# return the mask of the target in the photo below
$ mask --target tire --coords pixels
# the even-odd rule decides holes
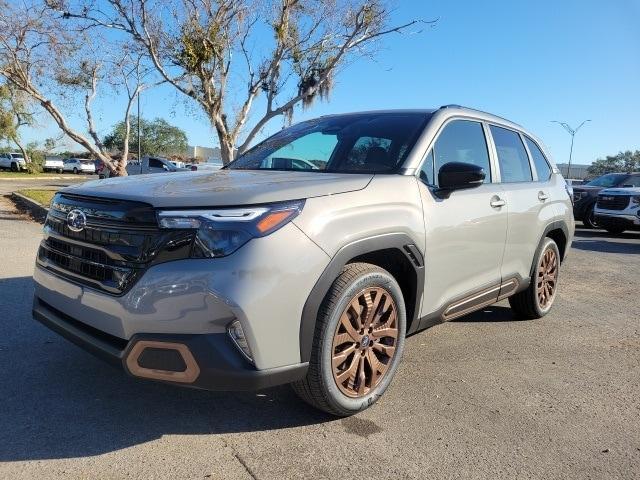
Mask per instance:
[[[330,414],[343,417],[355,414],[366,409],[379,399],[391,382],[401,358],[404,346],[406,327],[406,313],[402,292],[397,282],[389,272],[374,265],[363,263],[354,263],[346,266],[334,282],[320,307],[315,329],[313,345],[307,374],[305,378],[292,384],[294,391],[307,403]],[[343,363],[335,364],[332,360],[339,357],[344,359]],[[374,309],[367,309],[364,302],[373,304]],[[351,333],[347,332],[346,321],[351,325]],[[395,328],[395,336],[382,334],[386,332],[393,333]],[[343,382],[338,381],[340,377],[346,378]],[[369,325],[369,332],[364,331]]]
[[[592,204],[587,210],[583,219],[583,224],[585,227],[590,229],[599,228],[599,227],[595,220],[595,216],[594,212],[595,204]]]
[[[542,243],[536,254],[533,265],[533,271],[528,288],[525,290],[516,294],[509,298],[510,305],[516,316],[527,319],[535,319],[540,318],[547,314],[552,308],[557,292],[560,264],[561,259],[559,250],[557,245],[553,239],[546,237]],[[546,260],[548,265],[550,256],[555,258],[555,269],[553,275],[553,286],[551,286],[551,280],[549,272],[541,275],[541,270],[544,270],[542,262]],[[543,290],[539,293],[539,287],[541,287],[541,282],[546,284],[547,288],[552,289],[551,294],[542,286]]]
[[[12,162],[11,165],[11,171],[16,172],[18,172],[20,170],[17,163],[16,162]]]
[[[625,230],[625,228],[621,227],[607,227],[606,230],[609,233],[613,235],[617,235],[622,234]]]
[[[73,169],[73,174],[74,174],[78,175],[79,173],[78,169],[75,167]]]

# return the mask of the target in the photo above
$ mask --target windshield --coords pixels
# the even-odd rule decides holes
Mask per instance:
[[[226,167],[230,169],[357,173],[393,173],[402,164],[413,147],[428,118],[427,114],[410,112],[408,113],[381,113],[359,114],[326,117],[304,122],[283,130],[257,145]]]
[[[24,158],[22,154],[14,153],[13,154],[12,152],[11,157],[17,159],[22,159]]]
[[[607,174],[593,180],[586,184],[588,186],[604,187],[605,188],[613,187],[618,185],[622,179],[626,177],[626,174]]]

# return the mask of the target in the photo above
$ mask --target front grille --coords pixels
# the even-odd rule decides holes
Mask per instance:
[[[44,237],[39,250],[37,260],[40,266],[73,281],[116,295],[124,294],[151,264],[189,256],[193,238],[193,231],[164,231],[157,228],[154,211],[151,206],[139,203],[78,196],[60,193],[55,196],[44,226]],[[71,230],[67,224],[67,214],[76,208],[86,214],[86,227],[79,232]]]
[[[629,204],[630,200],[630,196],[622,195],[599,195],[597,201],[597,207],[601,209],[612,210],[622,210],[626,209]]]

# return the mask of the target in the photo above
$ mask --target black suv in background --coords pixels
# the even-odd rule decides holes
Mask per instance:
[[[595,179],[584,185],[573,187],[573,200],[574,204],[573,208],[575,220],[581,220],[586,228],[596,228],[596,223],[594,215],[594,207],[600,191],[606,188],[623,187],[640,187],[640,172],[636,173],[612,173],[603,175]]]

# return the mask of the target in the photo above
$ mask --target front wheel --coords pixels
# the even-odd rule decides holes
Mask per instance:
[[[585,213],[585,215],[583,220],[583,224],[586,228],[595,229],[593,228],[598,228],[598,224],[596,223],[594,210],[595,208],[595,204],[591,206],[590,206]]]
[[[305,378],[292,384],[294,391],[305,401],[315,407],[336,416],[348,416],[362,411],[377,401],[389,385],[400,361],[404,346],[406,326],[406,313],[402,292],[397,282],[389,272],[374,265],[363,263],[354,263],[346,266],[333,284],[323,302],[318,315],[308,372]]]
[[[508,299],[511,307],[517,316],[530,319],[541,318],[549,312],[554,302],[557,291],[560,263],[560,253],[557,245],[553,239],[546,237],[536,255],[533,272],[530,283],[527,289],[514,295]]]
[[[75,166],[73,169],[73,173],[77,175],[78,173],[79,175],[79,172],[77,168]]]

